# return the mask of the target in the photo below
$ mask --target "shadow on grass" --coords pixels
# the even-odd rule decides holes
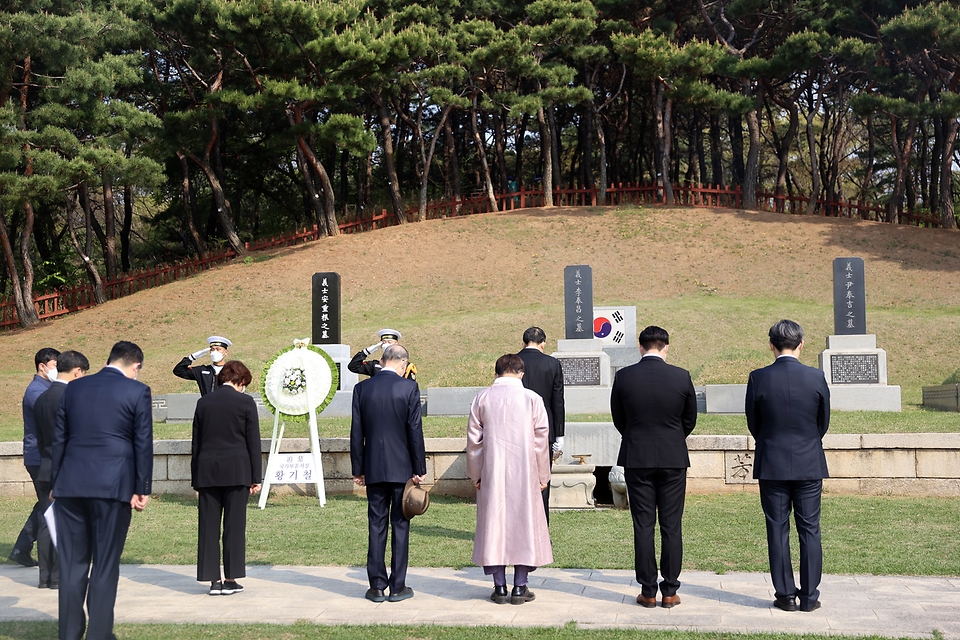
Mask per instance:
[[[411,530],[418,535],[445,538],[450,538],[466,540],[474,540],[474,532],[448,528],[446,527],[431,525],[417,525]]]
[[[0,623],[0,639],[21,640],[44,640],[57,637],[58,627],[57,621],[4,621]],[[0,598],[0,608],[7,609],[7,605],[4,602],[5,598]]]

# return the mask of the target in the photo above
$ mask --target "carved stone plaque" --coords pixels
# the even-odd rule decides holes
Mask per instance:
[[[724,451],[725,463],[725,484],[751,484],[759,482],[753,478],[754,452],[750,451]]]
[[[583,356],[579,357],[564,357],[560,358],[565,386],[599,386],[601,383],[600,360],[599,356]]]
[[[831,384],[880,384],[879,359],[878,354],[830,354]]]

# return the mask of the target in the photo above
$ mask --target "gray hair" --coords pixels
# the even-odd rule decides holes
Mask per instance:
[[[394,362],[405,360],[409,360],[409,355],[407,350],[398,344],[392,344],[385,348],[381,359],[381,363]]]
[[[770,342],[778,351],[782,351],[786,349],[794,350],[803,342],[804,334],[802,327],[797,323],[787,319],[783,319],[772,326],[769,331],[769,336]]]

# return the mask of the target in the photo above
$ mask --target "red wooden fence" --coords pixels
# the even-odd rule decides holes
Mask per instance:
[[[237,255],[231,248],[217,254],[184,263],[166,264],[129,273],[104,284],[107,299],[115,299],[191,276],[233,259]],[[689,207],[742,208],[742,191],[740,187],[710,186],[685,184],[673,186],[675,204]],[[95,306],[92,285],[87,284],[34,295],[33,303],[40,318],[44,319]],[[663,189],[661,185],[624,183],[608,187],[603,206],[664,204]],[[491,212],[489,197],[481,194],[459,199],[428,203],[426,209],[427,220]],[[819,199],[816,208],[817,215],[883,221],[887,210],[881,205],[839,200],[829,202]],[[258,251],[277,247],[294,245],[318,239],[321,235],[317,225],[290,233],[244,243],[248,251]],[[808,197],[757,193],[757,209],[796,215],[803,214],[809,201]],[[540,190],[521,189],[515,192],[495,195],[499,211],[543,207],[544,195]],[[598,206],[599,190],[595,187],[554,189],[555,206]],[[383,210],[379,215],[339,223],[341,233],[358,233],[397,224],[396,218]],[[899,215],[900,222],[917,226],[940,227],[939,217],[928,213],[904,212]],[[0,329],[19,325],[13,298],[0,301]],[[408,221],[415,219],[418,209],[410,208],[405,212]]]

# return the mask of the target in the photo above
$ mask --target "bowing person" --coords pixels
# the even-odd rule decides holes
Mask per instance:
[[[535,596],[527,587],[529,573],[538,567],[554,561],[541,491],[550,483],[549,422],[543,401],[537,393],[523,387],[524,362],[518,354],[505,354],[497,360],[495,367],[497,377],[492,386],[478,393],[472,404],[468,420],[467,443],[467,471],[477,490],[477,524],[472,561],[484,568],[484,574],[493,576],[495,588],[490,598],[497,604],[509,603],[518,605],[534,600]],[[506,586],[505,565],[514,565],[514,588],[508,597]]]
[[[244,590],[236,580],[245,576],[245,543],[246,509],[248,497],[260,493],[262,478],[262,460],[258,413],[254,399],[243,392],[253,379],[250,371],[242,362],[233,360],[226,363],[218,375],[218,387],[197,402],[193,423],[191,483],[198,493],[198,544],[197,581],[211,582],[210,595],[230,595]],[[223,548],[223,581],[221,581],[221,521]]]

